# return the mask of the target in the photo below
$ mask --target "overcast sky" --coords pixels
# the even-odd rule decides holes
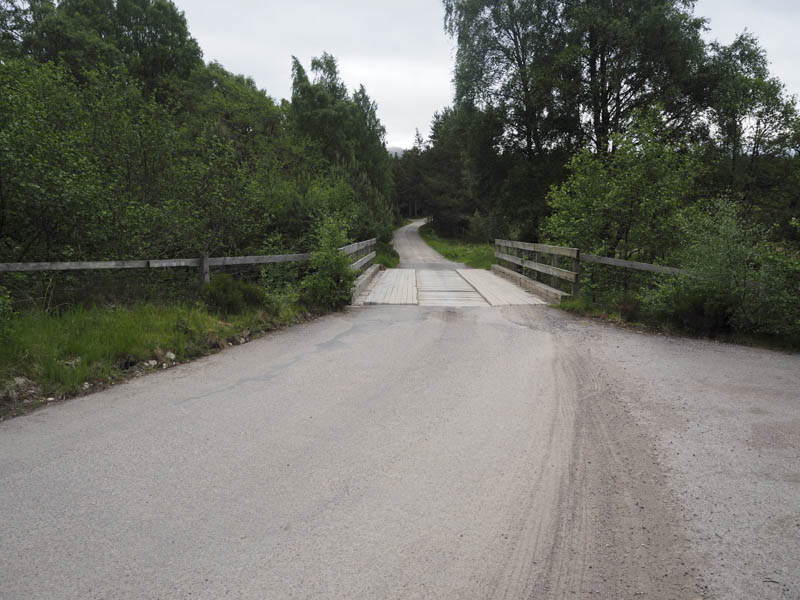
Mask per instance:
[[[378,105],[378,115],[387,130],[387,145],[410,147],[416,127],[427,137],[433,112],[451,103],[453,92],[451,80],[454,49],[443,30],[443,8],[438,0],[234,0],[175,0],[176,5],[185,12],[191,34],[199,41],[206,61],[216,60],[230,71],[252,77],[260,88],[277,100],[291,97],[291,56],[296,55],[307,68],[312,57],[327,51],[337,58],[343,80],[351,90],[363,82],[369,95]],[[728,43],[745,28],[756,34],[771,60],[773,73],[785,83],[790,93],[800,94],[800,76],[795,61],[800,52],[796,30],[800,24],[800,4],[795,0],[698,0],[695,13],[710,18],[709,38]]]

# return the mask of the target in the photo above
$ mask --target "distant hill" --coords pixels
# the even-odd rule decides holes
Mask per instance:
[[[405,151],[405,149],[399,147],[393,146],[389,146],[388,148],[387,146],[387,151],[393,156],[398,157],[402,157]]]

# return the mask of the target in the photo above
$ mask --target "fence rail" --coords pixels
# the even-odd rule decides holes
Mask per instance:
[[[672,267],[619,259],[599,256],[588,254],[581,254],[579,259],[583,262],[588,262],[602,264],[636,270],[675,275],[686,275],[690,272],[686,270]]]
[[[672,267],[599,256],[582,252],[578,249],[524,242],[495,239],[495,257],[500,261],[507,263],[512,267],[497,266],[496,271],[501,274],[523,283],[529,288],[551,300],[558,301],[564,297],[578,296],[580,284],[581,263],[594,263],[641,271],[674,275],[688,275],[688,271]],[[551,277],[549,286],[526,276],[525,269]],[[558,288],[558,280],[566,281],[571,289],[571,294]],[[549,264],[542,262],[542,254],[550,257]],[[570,268],[563,268],[562,263],[571,260]]]
[[[499,274],[512,278],[529,289],[551,301],[558,301],[571,294],[558,288],[558,279],[568,283],[573,295],[577,295],[579,287],[580,253],[579,249],[540,244],[497,239],[495,254],[497,259],[512,265],[511,269],[503,267],[495,269]],[[526,270],[550,276],[550,285],[527,277]],[[543,261],[543,256],[550,256],[548,263]],[[570,269],[564,267],[563,262],[569,262]]]
[[[251,265],[290,262],[303,262],[311,259],[312,253],[295,254],[227,257],[209,257],[205,255],[198,258],[182,258],[168,259],[54,262],[20,263],[0,263],[0,273],[11,272],[59,271],[113,269],[194,268],[200,268],[200,279],[206,283],[210,280],[210,267],[241,265]],[[358,242],[340,248],[341,252],[347,256],[355,255],[351,268],[359,269],[369,264],[376,255],[375,250],[376,238]]]

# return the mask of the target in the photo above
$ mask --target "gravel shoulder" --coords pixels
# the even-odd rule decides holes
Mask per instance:
[[[682,545],[688,543],[690,562],[680,561],[695,578],[700,598],[785,599],[800,597],[800,444],[800,356],[775,351],[629,331],[592,320],[564,315],[551,309],[538,312],[505,310],[508,317],[533,329],[543,329],[574,346],[601,383],[601,393],[583,394],[584,414],[589,420],[593,411],[609,410],[611,419],[601,419],[620,442],[623,464],[638,464],[631,473],[641,472],[640,482],[653,476],[652,499],[639,492],[638,482],[629,482],[628,490],[643,499],[642,513],[665,517],[677,524]]]

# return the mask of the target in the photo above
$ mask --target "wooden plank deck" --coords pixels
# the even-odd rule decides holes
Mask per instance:
[[[381,304],[457,307],[473,307],[547,304],[545,301],[489,271],[474,269],[446,270],[388,269],[377,276],[374,282],[358,304],[374,305]]]
[[[477,269],[466,269],[456,271],[492,306],[527,305],[546,304],[546,302],[510,282],[505,280],[489,271]]]
[[[417,270],[417,286],[419,298],[419,304],[423,306],[445,306],[450,307],[489,306],[485,299],[462,277],[454,270]]]
[[[364,303],[368,305],[382,304],[417,305],[418,301],[415,269],[389,269],[380,274]]]

